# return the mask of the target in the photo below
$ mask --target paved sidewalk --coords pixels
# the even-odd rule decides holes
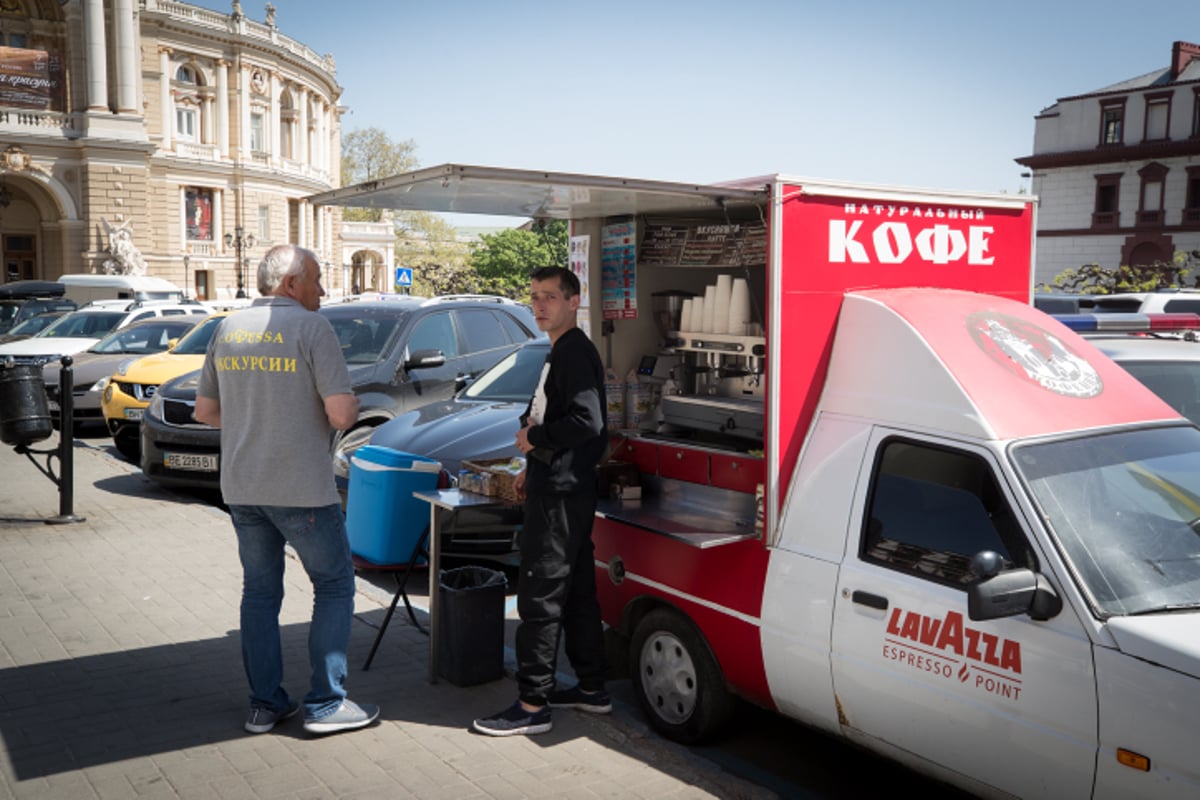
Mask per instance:
[[[775,796],[654,735],[634,711],[621,705],[610,718],[557,710],[551,734],[493,739],[468,732],[472,718],[502,708],[516,696],[511,678],[467,689],[427,681],[427,638],[410,627],[401,607],[368,673],[360,669],[390,597],[361,579],[351,643],[350,697],[382,705],[381,723],[367,729],[320,738],[307,736],[296,717],[269,734],[253,736],[240,730],[248,703],[237,635],[240,577],[232,528],[224,512],[148,482],[136,468],[88,444],[76,444],[74,511],[84,522],[46,525],[59,512],[59,490],[27,458],[0,444],[0,798],[457,798],[766,798]],[[287,687],[298,698],[307,689],[306,633],[312,598],[303,570],[291,560],[283,613]]]

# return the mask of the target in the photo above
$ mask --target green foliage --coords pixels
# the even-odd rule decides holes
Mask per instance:
[[[528,293],[530,271],[534,268],[547,265],[567,266],[568,245],[567,224],[560,219],[545,222],[535,221],[529,228],[509,229],[493,234],[482,234],[480,242],[471,246],[470,263],[478,277],[480,291],[501,295],[514,299],[523,299]]]
[[[395,142],[381,129],[374,127],[352,131],[344,135],[342,142],[341,177],[343,187],[380,179],[409,171],[418,166],[418,161],[415,156],[416,144],[411,140]],[[372,208],[346,208],[343,212],[343,219],[350,221],[380,221],[383,210]]]
[[[1129,292],[1148,292],[1162,289],[1185,288],[1200,288],[1200,274],[1192,274],[1200,264],[1200,251],[1177,251],[1171,263],[1159,263],[1135,266],[1124,265],[1114,268],[1102,267],[1096,264],[1086,264],[1077,269],[1067,269],[1055,276],[1050,284],[1038,284],[1037,292],[1063,292],[1083,294],[1105,294]]]
[[[406,211],[397,213],[396,222],[397,239],[395,252],[397,263],[413,269],[413,295],[432,296],[453,293],[476,293],[480,291],[478,278],[468,264],[468,245],[458,241],[456,229],[437,215],[427,212]]]

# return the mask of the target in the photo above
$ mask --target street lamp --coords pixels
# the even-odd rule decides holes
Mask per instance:
[[[183,261],[185,276],[185,280],[183,290],[183,295],[185,299],[188,297],[189,272],[190,260],[190,256],[186,253],[183,257]]]
[[[235,248],[237,261],[237,283],[238,287],[236,297],[240,299],[247,297],[244,286],[243,250],[253,248],[255,244],[255,237],[251,234],[243,235],[243,226],[237,225],[233,233],[225,233],[224,238],[226,246]]]

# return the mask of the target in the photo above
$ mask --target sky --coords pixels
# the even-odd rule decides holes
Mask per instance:
[[[1035,115],[1059,98],[1086,93],[1168,66],[1174,40],[1200,42],[1200,4],[1193,0],[1163,0],[1141,10],[1126,0],[1015,0],[987,3],[976,0],[837,0],[743,0],[736,2],[657,0],[586,2],[575,0],[273,0],[279,31],[336,60],[344,132],[377,126],[396,141],[411,140],[421,167],[453,163],[706,184],[770,174],[918,187],[1016,193],[1029,185],[1015,159],[1032,153]],[[265,1],[243,0],[243,11],[251,20],[265,20]],[[229,0],[200,0],[193,4],[229,13]]]

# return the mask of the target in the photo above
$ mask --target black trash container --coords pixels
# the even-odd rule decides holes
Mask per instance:
[[[439,584],[438,639],[438,673],[456,686],[470,686],[496,680],[503,676],[504,611],[507,580],[503,572],[477,566],[465,566],[442,571]]]
[[[53,431],[45,389],[42,364],[15,364],[6,366],[0,363],[0,441],[9,445],[29,445],[47,439]]]

